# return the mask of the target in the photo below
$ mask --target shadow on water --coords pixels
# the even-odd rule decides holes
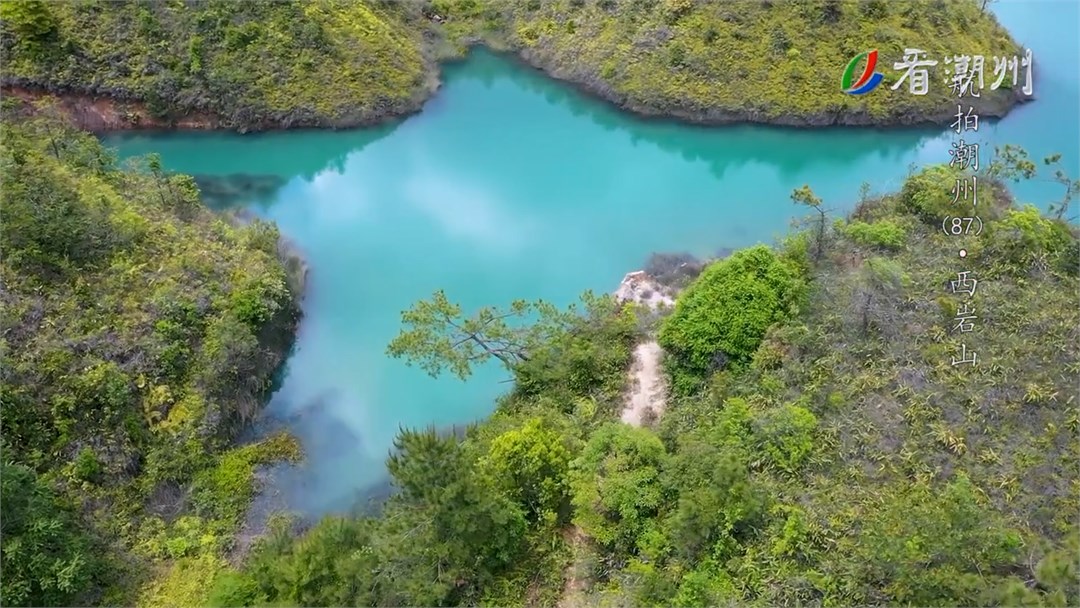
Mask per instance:
[[[240,136],[230,132],[116,132],[102,138],[107,146],[124,148],[125,156],[148,154],[162,148],[169,149],[169,158],[165,159],[171,169],[199,176],[205,182],[210,176],[227,177],[237,185],[246,180],[253,186],[265,187],[272,176],[283,184],[298,177],[310,180],[327,170],[343,173],[349,156],[390,135],[403,123],[405,119],[376,127],[341,131],[319,130],[297,130],[257,133]],[[182,158],[183,162],[179,167],[169,161]],[[204,150],[215,150],[213,155],[206,155]]]
[[[326,471],[319,468],[330,459],[354,453],[365,439],[346,425],[336,424],[325,413],[342,397],[331,390],[301,408],[283,416],[272,408],[241,436],[241,443],[254,442],[280,431],[287,431],[299,437],[318,437],[318,441],[305,441],[305,459],[299,463],[277,463],[260,467],[256,472],[257,491],[245,517],[243,537],[256,538],[266,531],[270,518],[278,514],[291,513],[296,519],[298,528],[303,529],[315,524],[322,516],[330,513],[366,516],[376,515],[397,490],[390,475],[385,471],[368,485],[341,494],[329,501],[318,495],[317,488],[324,487]],[[437,430],[442,435],[453,435],[463,439],[469,425],[453,425]],[[353,462],[352,466],[366,466],[366,462]],[[387,452],[384,459],[391,455]]]
[[[250,206],[265,207],[275,198],[277,193],[287,182],[285,178],[272,174],[258,174],[236,173],[238,174],[220,175],[197,174],[193,176],[199,188],[202,200],[211,209],[220,210]]]

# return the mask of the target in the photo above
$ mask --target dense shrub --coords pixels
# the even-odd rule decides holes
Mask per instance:
[[[978,592],[1001,580],[1002,567],[1015,562],[1022,544],[1021,537],[986,506],[977,489],[966,475],[959,475],[943,487],[933,489],[921,483],[890,488],[891,493],[863,507],[866,513],[858,543],[844,542],[843,551],[834,551],[835,555],[850,554],[854,560],[828,558],[827,571],[842,563],[842,570],[832,571],[831,585],[888,580],[887,596],[894,601],[922,605],[958,604],[973,605],[987,601]],[[847,602],[857,604],[872,599],[861,594],[858,587],[847,587],[856,594],[836,589]]]
[[[584,396],[616,397],[623,388],[623,372],[630,361],[633,344],[638,335],[637,322],[633,309],[625,308],[617,312],[613,301],[607,297],[586,302],[584,316],[571,321],[570,325],[540,344],[529,353],[528,359],[514,366],[515,390],[520,396],[545,394],[560,399],[569,406],[576,398]]]
[[[0,469],[0,508],[3,518],[3,547],[2,556],[3,584],[0,588],[0,599],[5,606],[52,606],[79,605],[78,594],[90,586],[99,564],[89,539],[79,528],[72,513],[58,502],[58,498],[29,468],[4,463]]]
[[[568,476],[570,455],[559,434],[550,428],[546,428],[542,419],[537,418],[529,421],[520,428],[508,431],[492,440],[487,462],[507,494],[521,505],[532,521],[546,519],[553,523],[567,515],[568,487]]]
[[[414,109],[429,85],[434,66],[421,49],[423,27],[415,26],[420,17],[413,3],[317,1],[313,2],[197,2],[176,10],[162,2],[49,3],[37,1],[3,3],[5,85],[14,79],[44,90],[95,94],[106,90],[111,96],[145,103],[145,118],[167,120],[193,113],[208,113],[226,126],[241,129],[304,125],[357,124]]]
[[[257,277],[235,287],[231,296],[231,307],[234,313],[240,320],[256,330],[272,318],[279,310],[288,305],[289,294],[283,271],[274,276],[264,276]]]
[[[871,223],[856,221],[845,224],[843,230],[846,236],[859,245],[894,250],[901,248],[905,244],[907,233],[903,225],[895,221],[889,220],[883,220]]]
[[[900,194],[903,207],[917,216],[921,220],[933,226],[939,226],[945,216],[957,215],[958,207],[953,205],[952,191],[958,179],[963,178],[963,172],[945,165],[932,165],[911,176],[905,181]]]
[[[632,551],[646,527],[664,503],[663,489],[660,482],[660,475],[667,457],[663,445],[657,437],[647,430],[634,428],[618,423],[611,423],[597,430],[585,447],[579,460],[575,461],[573,474],[573,503],[576,510],[575,522],[592,537],[610,549],[623,552]]]
[[[798,301],[802,292],[802,279],[790,265],[776,257],[767,247],[757,246],[739,252],[706,268],[680,297],[673,314],[664,322],[659,335],[660,343],[671,356],[668,366],[678,389],[686,388],[686,383],[705,379],[709,373],[725,366],[727,362],[742,363],[748,362],[771,325],[787,316]]]
[[[80,192],[78,182],[56,164],[45,161],[45,154],[30,147],[29,142],[8,130],[4,135],[9,144],[0,162],[4,195],[4,232],[6,255],[12,257],[11,263],[56,271],[98,262],[111,251],[116,241],[116,231],[111,224],[111,210],[105,197],[92,195],[87,191]]]
[[[451,16],[441,29],[462,54],[470,41],[482,39],[526,53],[527,60],[552,73],[561,74],[623,104],[645,112],[701,118],[729,115],[755,120],[815,124],[824,115],[846,120],[855,115],[882,123],[944,120],[955,111],[955,99],[950,97],[948,87],[931,87],[926,95],[910,96],[905,87],[895,91],[883,86],[873,97],[841,99],[834,95],[836,66],[863,49],[879,48],[886,39],[891,42],[882,51],[885,62],[900,59],[900,41],[914,41],[932,57],[949,55],[951,43],[985,56],[1011,55],[1017,46],[1006,30],[974,1],[945,2],[933,13],[944,18],[938,23],[908,17],[885,0],[870,0],[861,7],[854,1],[751,0],[736,2],[710,2],[683,0],[587,0],[506,3],[494,0],[440,0],[436,13]],[[984,91],[976,106],[992,100],[996,109],[1013,104],[1004,91]],[[950,32],[948,23],[965,23],[964,32]],[[924,2],[907,13],[925,14]],[[842,40],[831,34],[833,29],[848,32]],[[487,16],[492,10],[500,16],[496,21]],[[829,61],[809,60],[829,56]]]
[[[4,461],[34,468],[44,479],[64,481],[55,488],[79,515],[54,524],[50,514],[38,523],[55,527],[42,533],[70,536],[68,530],[84,523],[87,535],[111,539],[102,558],[153,571],[148,560],[187,557],[223,546],[221,539],[240,521],[237,512],[250,494],[252,467],[246,451],[218,463],[222,441],[236,431],[231,422],[254,415],[273,371],[284,356],[296,317],[295,293],[288,288],[270,228],[243,230],[219,220],[201,205],[192,179],[170,174],[156,162],[145,163],[151,170],[118,170],[112,157],[96,139],[48,117],[2,122],[3,255],[0,259],[4,345],[0,367],[0,415],[3,421]],[[86,564],[49,547],[47,559],[9,543],[8,522],[19,522],[4,500],[4,604],[62,605],[103,591],[80,569]],[[168,513],[174,520],[152,538],[137,538],[149,513]],[[134,604],[132,579],[113,586],[107,603]],[[202,479],[193,501],[208,517],[181,517],[192,478]],[[165,603],[190,605],[192,599],[175,597]],[[71,10],[53,3],[49,10]],[[39,509],[51,514],[43,498]]]
[[[711,550],[734,545],[734,541],[744,539],[764,515],[765,495],[751,483],[747,447],[734,436],[729,436],[719,442],[703,433],[694,433],[682,438],[665,474],[666,483],[677,490],[678,498],[663,525],[675,555],[689,565],[698,562]]]
[[[1065,222],[1044,217],[1035,206],[1028,205],[1018,209],[1007,210],[1003,218],[989,224],[987,238],[994,261],[1024,272],[1031,269],[1033,265],[1053,266],[1070,273],[1075,273],[1077,269],[1076,244],[1077,238]]]
[[[814,449],[814,434],[819,423],[815,415],[804,408],[793,405],[787,405],[767,413],[759,423],[756,432],[760,439],[762,449],[774,466],[783,471],[795,474]]]

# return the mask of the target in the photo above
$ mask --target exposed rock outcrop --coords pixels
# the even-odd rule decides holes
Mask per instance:
[[[674,304],[674,295],[671,289],[662,285],[655,279],[644,271],[637,271],[626,274],[613,296],[621,302],[634,302],[655,310],[663,306],[670,306]]]
[[[221,128],[220,121],[212,115],[199,113],[168,120],[155,117],[142,102],[124,101],[107,97],[98,97],[76,93],[53,94],[20,87],[3,87],[3,97],[12,97],[31,104],[43,101],[55,104],[56,111],[80,128],[95,133],[129,130],[149,130],[172,129],[201,130]]]

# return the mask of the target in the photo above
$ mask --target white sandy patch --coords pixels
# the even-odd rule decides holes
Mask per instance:
[[[661,415],[665,407],[666,389],[660,363],[663,351],[655,339],[638,345],[635,349],[630,374],[630,387],[621,416],[622,421],[633,426],[641,426],[646,419],[647,412],[651,409],[655,419]]]
[[[660,363],[663,355],[662,348],[653,338],[635,347],[629,378],[629,387],[621,417],[622,422],[635,426],[642,426],[650,416],[654,420],[664,412],[666,401],[666,388]],[[616,299],[623,301],[632,301],[654,311],[659,308],[673,306],[675,300],[670,290],[660,285],[651,277],[642,270],[626,274],[615,294]]]

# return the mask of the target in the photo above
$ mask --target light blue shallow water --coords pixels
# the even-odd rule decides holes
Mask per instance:
[[[383,461],[399,427],[468,423],[490,412],[504,375],[496,368],[484,369],[467,384],[448,377],[435,380],[384,356],[385,345],[399,330],[399,312],[440,287],[468,308],[520,298],[543,298],[565,304],[585,289],[610,291],[652,251],[686,251],[705,256],[723,247],[740,247],[782,235],[797,211],[788,198],[791,189],[806,182],[835,209],[849,209],[863,180],[879,192],[896,188],[910,164],[946,162],[953,135],[943,130],[915,131],[834,130],[801,131],[746,126],[709,129],[637,120],[493,55],[482,52],[446,70],[444,87],[420,114],[392,127],[346,132],[291,132],[249,136],[218,134],[123,135],[109,138],[124,157],[158,151],[169,169],[199,174],[275,174],[288,181],[276,195],[253,206],[255,212],[274,220],[306,255],[312,268],[303,324],[283,382],[266,415],[287,421],[309,452],[304,471],[279,480],[293,507],[312,513],[344,508],[356,493],[376,485],[384,474]],[[1039,68],[1035,85],[1038,98],[997,124],[982,123],[978,138],[987,148],[994,143],[1021,143],[1036,158],[1059,151],[1070,174],[1080,175],[1080,120],[1078,116],[1080,11],[1076,2],[1000,2],[994,9],[1018,40],[1034,49]],[[1038,181],[1019,187],[1020,198],[1044,205],[1060,187]]]

